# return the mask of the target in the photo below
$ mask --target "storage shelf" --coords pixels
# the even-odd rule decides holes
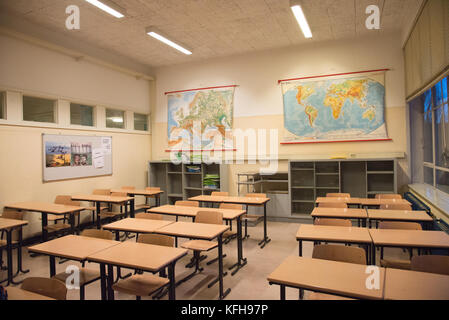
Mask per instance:
[[[196,187],[186,187],[183,189],[191,190],[195,190],[202,191],[203,189],[204,188]]]
[[[368,171],[367,174],[394,174],[394,171]]]
[[[292,203],[315,203],[315,200],[292,200]]]
[[[312,186],[293,186],[290,188],[295,189],[313,189],[316,187]]]
[[[338,171],[337,173],[318,173],[317,171],[316,175],[321,176],[328,176],[339,175]]]
[[[203,173],[199,172],[184,172],[184,174],[191,175],[200,175]]]
[[[315,171],[315,169],[313,168],[292,168],[291,171]]]
[[[181,194],[168,194],[168,197],[175,197],[180,198],[178,197],[182,198],[184,196]]]
[[[169,174],[182,174],[182,172],[180,171],[178,172],[166,172]]]

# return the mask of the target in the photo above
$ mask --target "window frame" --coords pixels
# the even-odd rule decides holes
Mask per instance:
[[[127,128],[126,110],[111,108],[106,107],[104,110],[105,110],[105,128],[109,129],[126,130]],[[108,110],[114,111],[118,111],[123,113],[123,127],[119,128],[120,127],[108,127],[108,115],[107,117]]]
[[[5,91],[0,90],[0,103],[1,115],[0,120],[7,120],[7,108],[6,104],[7,100],[7,92]]]
[[[149,132],[149,114],[139,113],[137,112],[133,112],[133,130],[143,132]],[[136,114],[139,115],[145,116],[146,118],[146,130],[136,129]]]
[[[22,93],[21,95],[22,105],[22,118],[21,120],[28,123],[37,123],[46,124],[57,125],[58,123],[58,100],[57,98],[53,98],[35,95]],[[52,111],[53,117],[53,121],[51,122],[32,120],[26,120],[25,117],[24,111],[25,107],[24,100],[25,97],[44,100],[52,101],[53,102]]]
[[[96,106],[79,102],[71,101],[69,103],[69,120],[70,126],[80,126],[88,128],[96,128]],[[92,125],[78,124],[73,124],[72,121],[72,112],[71,107],[72,109],[72,104],[75,105],[90,107],[92,108]]]

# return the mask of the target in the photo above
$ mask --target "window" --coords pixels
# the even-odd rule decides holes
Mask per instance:
[[[134,129],[137,130],[144,131],[148,131],[148,115],[142,114],[134,113]]]
[[[6,93],[4,92],[0,92],[0,119],[5,119],[6,117]]]
[[[125,112],[120,110],[108,109],[106,109],[106,127],[109,128],[119,128],[124,129],[125,127],[125,115],[124,117]]]
[[[46,99],[27,96],[23,96],[23,120],[28,121],[44,122],[51,123],[55,123],[55,101],[53,100]]]
[[[444,78],[433,87],[409,103],[410,113],[410,123],[412,166],[412,177],[413,183],[424,183],[432,185],[445,192],[449,193],[449,124],[448,77]]]
[[[94,123],[93,118],[94,120],[93,113],[94,107],[80,104],[72,103],[70,105],[70,120],[72,125],[93,126],[94,126]]]

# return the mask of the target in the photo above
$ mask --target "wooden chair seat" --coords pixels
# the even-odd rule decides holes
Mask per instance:
[[[99,217],[102,218],[112,218],[117,217],[121,215],[123,215],[123,213],[117,212],[107,211],[103,211],[105,212],[100,212]]]
[[[247,214],[243,216],[243,220],[245,221],[256,222],[264,217],[260,215],[251,215]]]
[[[89,206],[87,207],[83,207],[84,210],[91,211],[96,211],[96,207],[94,206]],[[102,211],[108,209],[108,207],[106,206],[100,206],[100,211]]]
[[[165,286],[169,283],[168,279],[149,274],[144,274],[140,275],[134,275],[124,280],[121,280],[112,286],[114,291],[121,292],[127,294],[134,295],[139,297],[144,296],[149,296],[154,293],[161,288]]]
[[[150,205],[146,204],[140,204],[135,206],[135,210],[146,209],[150,209],[151,207]]]
[[[381,259],[380,264],[381,262],[381,267],[387,268],[391,268],[407,270],[411,270],[411,261],[407,260],[403,260],[387,259]]]
[[[79,284],[80,286],[88,284],[101,278],[100,273],[98,271],[85,268],[80,268],[80,272],[79,276],[80,276],[79,280]],[[54,276],[53,278],[57,279],[65,283],[66,283],[66,279],[71,275],[64,272],[63,272]]]
[[[217,247],[218,247],[218,242],[213,241],[201,240],[193,240],[185,242],[181,246],[182,248],[197,251],[208,251]]]
[[[229,231],[229,230],[223,233],[223,238],[225,239],[235,237],[237,234],[237,232],[233,231]]]
[[[60,231],[66,229],[70,229],[72,225],[63,223],[61,224],[55,224],[49,225],[43,228],[48,231],[56,231],[54,232]]]
[[[5,240],[1,240],[0,238],[0,248],[5,247],[6,247],[7,243],[7,241]],[[18,241],[12,241],[12,243],[13,245],[18,244]]]
[[[308,300],[353,300],[355,299],[347,298],[343,297],[334,295],[319,293],[315,292],[311,292],[308,296]]]

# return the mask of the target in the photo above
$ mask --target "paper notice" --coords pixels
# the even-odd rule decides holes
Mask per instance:
[[[103,168],[104,166],[104,154],[103,149],[94,149],[92,153],[93,162],[94,166],[96,169]]]
[[[109,155],[111,154],[112,150],[112,138],[110,137],[102,137],[101,139],[102,143],[102,147],[104,154]]]

